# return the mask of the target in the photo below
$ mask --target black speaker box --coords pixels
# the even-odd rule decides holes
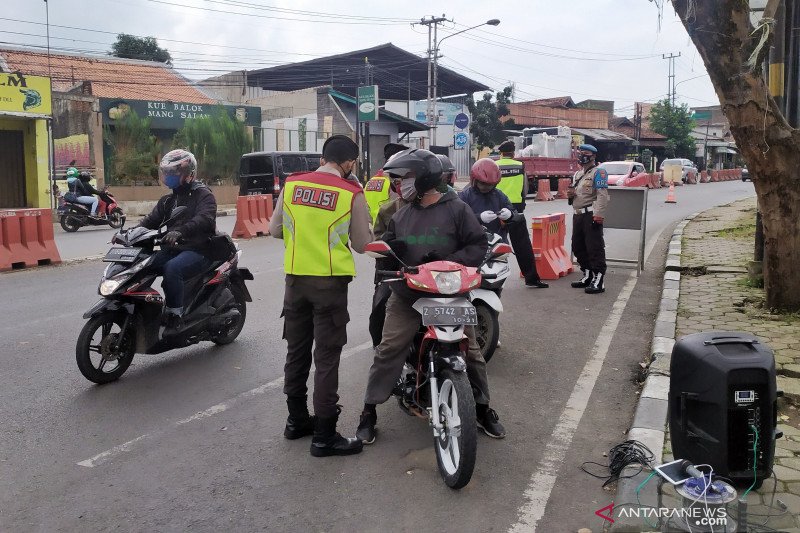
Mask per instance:
[[[712,466],[715,474],[728,477],[738,485],[750,486],[754,477],[754,467],[758,486],[771,475],[777,432],[777,397],[775,363],[772,350],[751,334],[736,332],[705,332],[684,336],[675,343],[670,365],[669,424],[673,455],[677,459],[686,459],[697,465],[707,464]]]

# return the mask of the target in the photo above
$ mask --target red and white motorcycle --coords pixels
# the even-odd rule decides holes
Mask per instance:
[[[477,442],[476,412],[472,389],[467,376],[466,355],[468,343],[464,327],[478,325],[477,311],[468,298],[469,292],[481,286],[481,275],[478,269],[447,261],[436,261],[413,267],[403,265],[399,271],[378,271],[379,275],[388,277],[383,282],[404,281],[409,288],[431,296],[421,296],[412,306],[421,315],[421,328],[415,338],[400,378],[393,392],[405,413],[426,419],[432,428],[437,461],[441,476],[449,487],[459,490],[470,481],[476,460]],[[378,258],[396,257],[384,241],[376,241],[367,245],[366,254]],[[495,258],[511,253],[511,247],[503,242],[494,246],[490,255]]]

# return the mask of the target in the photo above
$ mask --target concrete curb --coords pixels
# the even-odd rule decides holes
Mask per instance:
[[[681,221],[676,227],[670,240],[663,281],[662,294],[654,329],[650,352],[648,374],[636,408],[632,425],[628,433],[627,439],[640,441],[652,451],[654,456],[653,465],[661,464],[667,421],[670,359],[675,340],[678,304],[680,293],[682,240],[685,226],[701,213],[694,213]],[[638,468],[628,467],[621,476],[634,476],[618,480],[614,503],[615,507],[638,507],[636,489],[650,474],[646,471],[638,472]],[[641,532],[643,525],[641,518],[615,517],[615,521],[610,530],[614,532]],[[640,493],[640,499],[646,502],[657,501],[657,483],[649,483]]]

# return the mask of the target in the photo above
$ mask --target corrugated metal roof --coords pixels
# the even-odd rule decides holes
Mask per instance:
[[[428,74],[427,60],[390,43],[386,43],[366,49],[300,62],[261,69],[248,72],[247,85],[260,87],[265,90],[288,91],[327,85],[340,92],[354,96],[358,86],[365,84],[365,57],[369,60],[371,76],[375,84],[379,85],[379,97],[383,100],[417,100],[427,98]],[[458,71],[438,65],[438,95],[443,97],[491,90],[488,86],[470,78]]]
[[[585,128],[571,128],[573,132],[590,137],[598,141],[609,142],[631,142],[634,140],[626,135],[607,129]]]
[[[50,53],[48,66],[48,54],[31,50],[15,48],[0,48],[0,55],[7,65],[9,71],[18,71],[28,75],[47,76],[50,71],[54,91],[64,92],[75,91],[86,93],[99,97],[139,100],[161,100],[205,104],[217,103],[216,99],[211,98],[196,88],[186,79],[170,67],[162,63],[95,56],[58,53]]]

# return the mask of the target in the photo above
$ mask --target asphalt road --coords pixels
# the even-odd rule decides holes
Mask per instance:
[[[247,323],[237,342],[224,348],[205,344],[157,356],[138,356],[120,381],[101,387],[83,380],[74,362],[74,343],[83,324],[82,313],[97,299],[96,288],[103,265],[94,261],[0,275],[0,289],[5,312],[0,315],[0,418],[5,422],[0,437],[0,531],[173,531],[191,528],[197,531],[506,531],[574,531],[584,526],[599,531],[603,524],[593,511],[610,503],[613,495],[579,468],[584,461],[605,462],[604,453],[624,439],[636,400],[635,375],[647,351],[660,291],[660,268],[671,228],[685,215],[754,194],[752,183],[728,182],[678,188],[678,204],[663,204],[666,190],[651,191],[648,222],[649,266],[638,279],[629,269],[610,268],[605,295],[589,296],[568,287],[574,276],[553,282],[547,290],[526,290],[516,276],[510,279],[503,294],[502,346],[489,365],[492,401],[509,433],[500,442],[480,435],[477,466],[470,485],[458,492],[447,489],[438,476],[430,431],[421,420],[404,415],[392,400],[378,409],[379,440],[356,457],[317,459],[308,455],[309,440],[285,441],[281,435],[286,414],[281,385],[285,345],[281,338],[280,304],[283,293],[281,242],[266,238],[243,242],[243,264],[255,272]],[[351,284],[348,340],[340,370],[341,431],[354,433],[372,354],[366,324],[372,292],[372,259],[358,256],[359,277]],[[63,255],[82,235],[99,254],[107,247],[98,229],[57,237]],[[608,231],[609,255],[630,250],[637,237]],[[565,202],[530,205],[527,215],[565,209]]]

